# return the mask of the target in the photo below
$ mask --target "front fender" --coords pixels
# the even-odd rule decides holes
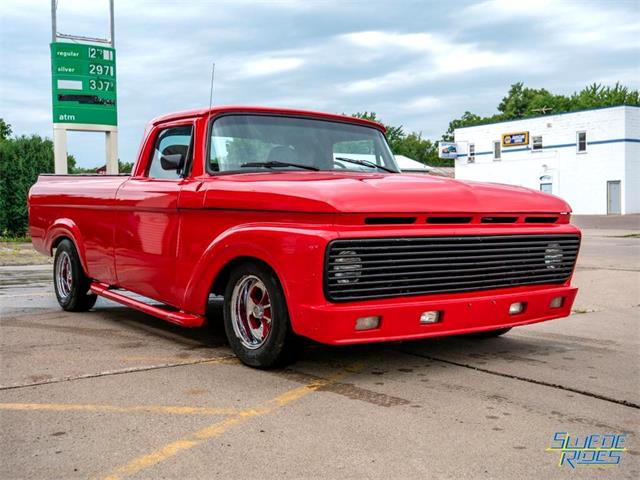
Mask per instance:
[[[184,304],[185,310],[200,314],[205,314],[209,293],[215,280],[224,267],[237,258],[246,257],[255,258],[267,264],[273,269],[281,283],[289,308],[293,323],[293,312],[292,303],[309,301],[311,296],[318,293],[322,296],[322,267],[326,243],[335,236],[331,232],[315,228],[302,228],[295,226],[264,224],[242,225],[229,230],[212,241],[196,265],[185,291]]]
[[[88,272],[85,247],[82,235],[79,228],[74,221],[68,218],[60,218],[55,221],[48,229],[45,235],[44,245],[47,252],[51,255],[53,250],[53,246],[59,237],[69,237],[74,243],[78,252],[82,266],[85,272]]]

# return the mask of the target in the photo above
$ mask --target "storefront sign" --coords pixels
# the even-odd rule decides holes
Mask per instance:
[[[458,154],[457,144],[453,142],[439,142],[438,145],[439,158],[444,159],[453,159],[457,158]]]
[[[512,133],[502,134],[502,147],[507,147],[527,145],[529,144],[529,132],[518,132]]]

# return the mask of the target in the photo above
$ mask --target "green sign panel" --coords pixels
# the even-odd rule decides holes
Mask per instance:
[[[62,123],[91,124],[100,125],[117,125],[116,80],[115,49],[108,47],[80,44],[53,42],[51,46],[52,82],[53,104],[53,123]]]

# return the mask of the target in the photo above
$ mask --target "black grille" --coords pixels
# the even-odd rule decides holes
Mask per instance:
[[[554,235],[522,235],[388,238],[334,240],[327,247],[325,265],[325,293],[328,299],[334,302],[403,296],[484,290],[534,284],[562,284],[570,277],[577,257],[580,241],[579,236],[572,234]]]

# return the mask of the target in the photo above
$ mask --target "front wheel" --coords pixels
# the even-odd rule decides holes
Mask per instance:
[[[266,369],[288,363],[295,356],[296,337],[291,329],[286,301],[280,284],[274,273],[264,266],[255,262],[246,262],[232,271],[224,294],[224,323],[226,335],[233,351],[244,364],[257,368]]]
[[[96,304],[97,296],[89,293],[90,280],[84,273],[76,247],[69,239],[64,239],[57,245],[54,262],[54,284],[55,292],[59,305],[66,311],[85,311],[90,309]]]

